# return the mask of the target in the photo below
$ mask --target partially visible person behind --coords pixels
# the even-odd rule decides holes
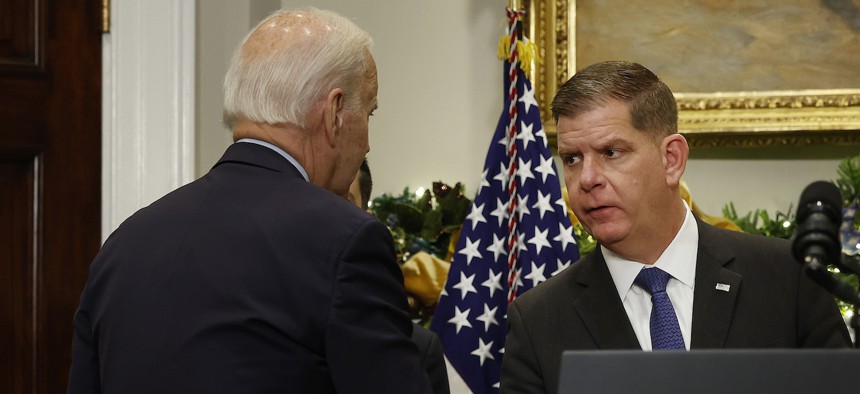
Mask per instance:
[[[556,393],[563,350],[754,348],[851,347],[850,339],[833,297],[805,276],[791,255],[789,241],[724,230],[707,224],[694,215],[681,196],[679,185],[690,153],[686,139],[677,132],[677,105],[669,88],[650,71],[639,64],[619,61],[594,64],[580,71],[560,87],[551,107],[557,126],[557,142],[571,207],[587,231],[598,241],[599,247],[560,273],[516,299],[508,308],[508,328],[501,380],[501,393]]]
[[[401,273],[395,260],[392,237],[386,227],[344,200],[368,147],[368,120],[377,105],[377,77],[369,35],[347,19],[328,11],[306,9],[276,12],[254,28],[237,50],[225,80],[225,122],[233,131],[234,142],[207,175],[171,193],[131,216],[110,236],[95,259],[76,314],[69,393],[253,393],[276,392],[315,393],[430,393],[430,384],[419,363],[418,348],[409,340],[412,330]]]
[[[445,360],[442,345],[437,335],[419,324],[413,323],[413,328],[411,340],[418,346],[422,368],[427,372],[429,378],[435,394],[446,394],[450,393]],[[372,177],[368,163],[366,159],[362,162],[355,179],[350,186],[348,200],[363,210],[368,210],[370,199],[372,191]]]

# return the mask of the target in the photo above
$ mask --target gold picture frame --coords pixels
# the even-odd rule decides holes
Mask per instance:
[[[741,147],[827,145],[860,145],[860,85],[855,89],[816,89],[733,92],[676,93],[679,110],[679,130],[686,136],[692,147]],[[532,0],[523,2],[526,9],[525,31],[528,37],[535,42],[538,50],[531,77],[544,121],[547,134],[554,138],[556,132],[549,106],[559,86],[567,80],[570,70],[576,68],[576,0]]]

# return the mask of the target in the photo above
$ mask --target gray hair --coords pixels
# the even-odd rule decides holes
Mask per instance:
[[[271,124],[291,123],[301,128],[307,128],[307,117],[314,105],[333,89],[341,87],[344,91],[344,105],[348,110],[360,106],[362,82],[369,67],[368,54],[373,42],[369,34],[344,17],[330,11],[307,8],[299,10],[281,10],[274,13],[258,24],[245,38],[233,56],[230,67],[224,79],[224,102],[223,121],[230,129],[240,120]],[[263,53],[247,54],[244,49],[250,37],[261,27],[284,15],[295,13],[318,19],[326,26],[314,38],[292,42],[285,46],[277,46]]]

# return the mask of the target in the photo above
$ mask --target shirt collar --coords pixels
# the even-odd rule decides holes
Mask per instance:
[[[694,288],[696,262],[698,246],[698,228],[694,217],[685,200],[684,202],[686,214],[684,222],[673,240],[653,265],[665,271],[684,285],[692,289]],[[625,298],[640,270],[647,265],[635,261],[624,259],[601,245],[600,247],[621,300]]]
[[[295,166],[300,173],[306,181],[309,181],[309,177],[305,169],[298,162],[298,161],[285,151],[279,147],[268,142],[260,140],[249,138],[242,138],[236,142],[247,143],[251,143],[259,145],[264,146],[273,150],[285,158],[294,166]]]

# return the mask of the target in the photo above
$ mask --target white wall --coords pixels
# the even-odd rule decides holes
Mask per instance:
[[[379,109],[371,120],[371,151],[369,155],[375,181],[374,196],[384,193],[400,193],[406,185],[413,191],[420,186],[428,187],[438,179],[450,184],[464,182],[470,198],[474,193],[489,142],[502,108],[502,66],[495,56],[498,37],[503,33],[505,0],[449,0],[427,1],[405,0],[309,0],[301,2],[282,0],[284,7],[311,6],[334,10],[353,19],[374,37],[374,51],[379,70]],[[712,150],[693,152],[685,178],[696,202],[706,213],[719,215],[727,202],[732,201],[740,214],[759,208],[784,211],[794,206],[803,188],[814,180],[836,179],[836,167],[840,159],[860,152],[860,147],[815,147],[799,148]],[[278,7],[277,1],[245,0],[199,0],[198,140],[197,175],[201,175],[209,169],[230,142],[229,133],[220,125],[221,81],[233,49],[249,28],[270,11]]]
[[[743,215],[756,209],[766,209],[772,216],[777,210],[784,213],[796,211],[799,197],[804,188],[814,181],[820,180],[831,181],[837,178],[836,170],[840,159],[827,159],[836,155],[829,153],[820,155],[824,158],[797,160],[760,158],[738,159],[694,159],[689,161],[684,179],[690,188],[693,199],[700,208],[708,214],[721,216],[723,207],[729,202],[733,202],[738,214]],[[853,153],[845,149],[837,149],[843,154],[839,158],[860,153],[860,148],[856,147]],[[806,148],[793,148],[801,151]],[[753,151],[743,152],[752,155]]]

